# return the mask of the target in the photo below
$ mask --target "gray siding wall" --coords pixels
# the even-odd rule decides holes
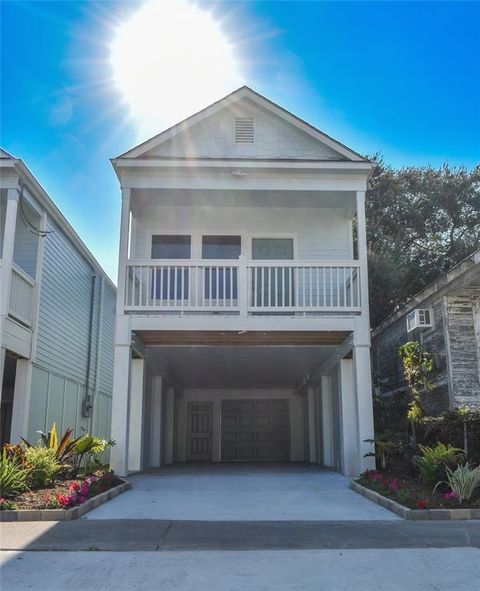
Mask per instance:
[[[31,277],[35,279],[36,270],[38,243],[39,238],[26,226],[19,208],[23,207],[26,219],[36,227],[38,227],[39,221],[38,215],[36,214],[21,200],[18,204],[13,257],[14,263],[16,264]]]
[[[434,324],[432,328],[417,330],[407,333],[405,316],[404,315],[372,338],[372,362],[373,380],[380,393],[388,394],[407,390],[398,353],[398,347],[409,341],[416,340],[420,341],[425,350],[434,355],[435,369],[431,377],[434,388],[421,394],[427,414],[437,414],[454,406],[466,404],[480,405],[479,360],[479,344],[475,334],[473,310],[475,301],[472,290],[465,290],[446,296],[434,296],[417,307],[433,309]]]
[[[40,304],[37,328],[37,343],[32,382],[30,415],[29,420],[29,437],[34,438],[36,430],[48,430],[54,421],[63,428],[74,427],[78,436],[84,429],[105,437],[109,437],[113,371],[114,334],[115,318],[115,290],[105,282],[101,298],[101,278],[78,251],[59,227],[50,220],[47,228],[54,231],[45,238],[44,255],[40,288]],[[81,406],[86,393],[87,382],[93,401],[93,412],[90,418],[82,417]],[[93,292],[93,315],[89,380],[87,380],[90,318],[92,288]],[[97,353],[99,358],[97,375]],[[94,284],[91,278],[96,275]]]
[[[465,289],[445,298],[445,313],[447,326],[450,376],[450,382],[455,404],[460,405],[467,405],[480,406],[480,369],[479,364],[480,344],[476,330],[474,315],[480,299],[480,287]]]

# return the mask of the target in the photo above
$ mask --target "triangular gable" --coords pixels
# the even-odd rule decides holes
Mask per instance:
[[[364,161],[363,157],[249,88],[244,86],[228,96],[125,153],[118,158],[162,158],[166,157],[215,158],[247,158]],[[251,145],[235,144],[234,139],[234,119],[243,116],[253,116],[255,123],[255,143]]]

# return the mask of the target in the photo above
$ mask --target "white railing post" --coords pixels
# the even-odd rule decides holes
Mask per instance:
[[[248,295],[248,275],[247,260],[245,255],[239,255],[239,263],[237,283],[238,291],[238,301],[240,313],[240,317],[246,318],[248,314]]]

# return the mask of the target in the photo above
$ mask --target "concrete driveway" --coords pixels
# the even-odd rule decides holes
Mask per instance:
[[[107,519],[140,519],[218,521],[322,521],[399,520],[399,517],[350,490],[348,486],[350,479],[336,473],[305,465],[290,464],[181,464],[155,472],[131,476],[132,489],[86,515],[82,519],[90,520]]]

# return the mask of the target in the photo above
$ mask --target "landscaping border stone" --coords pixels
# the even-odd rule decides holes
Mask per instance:
[[[480,519],[480,508],[446,509],[429,509],[421,510],[411,509],[400,504],[395,501],[376,492],[352,480],[349,485],[351,489],[377,504],[382,506],[403,518],[404,519],[417,521],[422,520],[457,520]]]
[[[131,482],[125,481],[120,484],[86,501],[82,504],[68,509],[7,510],[0,511],[0,522],[23,521],[65,521],[78,519],[78,518],[122,493],[131,488]]]

